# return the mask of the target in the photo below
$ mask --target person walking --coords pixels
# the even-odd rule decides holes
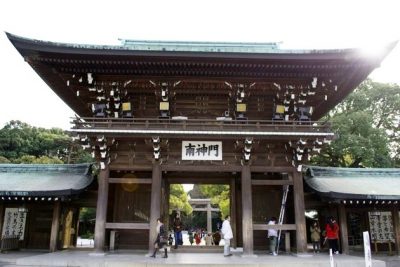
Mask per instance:
[[[168,258],[167,250],[166,245],[168,241],[167,234],[167,233],[165,230],[164,224],[162,222],[160,218],[158,218],[157,221],[157,237],[155,242],[154,243],[154,249],[155,247],[154,253],[149,257],[151,257],[155,258],[158,249],[164,248],[164,254],[163,258]]]
[[[182,235],[182,229],[183,225],[181,220],[180,217],[179,213],[177,213],[174,219],[173,224],[174,234],[175,244],[174,248],[177,249],[178,247],[178,245],[182,245],[183,244]]]
[[[277,238],[277,230],[275,229],[268,229],[268,233],[269,245],[270,254],[274,256],[277,256],[276,250]],[[275,225],[277,221],[276,217],[270,217],[272,218],[268,221],[268,225]]]
[[[224,245],[224,255],[225,257],[232,256],[232,255],[230,252],[230,242],[233,237],[233,234],[232,229],[230,223],[230,215],[227,215],[222,225],[221,230],[222,236],[224,240],[225,244]]]
[[[337,254],[339,254],[338,244],[339,234],[339,227],[336,221],[333,217],[330,217],[327,222],[325,230],[326,230],[326,239],[328,240],[329,248],[332,249],[332,253]]]
[[[311,238],[311,239],[313,246],[313,252],[315,253],[319,253],[320,251],[320,245],[321,239],[320,234],[321,236],[321,230],[317,221],[315,221],[310,228]]]

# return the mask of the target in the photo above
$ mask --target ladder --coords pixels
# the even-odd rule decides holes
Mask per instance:
[[[283,193],[281,207],[280,213],[279,217],[278,222],[279,225],[283,224],[283,223],[285,212],[286,203],[289,189],[289,185],[284,185],[283,188]],[[277,255],[279,252],[280,242],[282,230],[280,228],[278,231],[277,244],[276,251]]]

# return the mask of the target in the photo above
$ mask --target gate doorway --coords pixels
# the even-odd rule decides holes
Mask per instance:
[[[223,246],[220,230],[223,221],[226,215],[231,215],[231,225],[234,235],[233,246],[236,247],[241,234],[241,229],[237,229],[240,223],[238,219],[238,205],[241,200],[236,198],[238,188],[237,183],[240,177],[235,173],[196,173],[173,172],[163,175],[165,194],[163,206],[163,213],[171,239],[171,247],[175,248],[177,244],[184,249],[194,248],[192,250],[216,249]],[[177,217],[182,221],[182,242],[179,242],[179,235],[174,234],[174,230],[175,222]]]

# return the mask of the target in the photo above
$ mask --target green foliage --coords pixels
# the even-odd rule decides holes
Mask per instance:
[[[4,164],[11,163],[11,161],[6,158],[7,157],[1,156],[0,157],[0,164]]]
[[[219,206],[223,219],[226,215],[230,214],[230,190],[228,185],[200,185],[200,189],[202,193],[203,194],[207,197],[211,199],[211,203]]]
[[[32,163],[43,164],[76,163],[91,162],[92,160],[89,153],[83,151],[81,147],[72,141],[69,135],[61,129],[56,128],[48,129],[33,127],[20,121],[9,121],[0,131],[0,157],[4,157],[13,163]]]
[[[79,234],[81,238],[92,239],[94,238],[94,228],[96,216],[96,209],[94,208],[81,208],[79,214]]]
[[[333,129],[337,137],[331,144],[323,149],[320,154],[312,159],[313,164],[325,166],[360,167],[395,167],[400,157],[399,139],[400,103],[400,87],[396,85],[378,83],[366,80],[325,118],[333,122]]]
[[[81,208],[79,214],[79,221],[82,222],[89,222],[95,220],[96,216],[96,209],[94,208]]]
[[[188,197],[182,185],[180,184],[171,184],[170,186],[169,207],[169,214],[171,214],[173,210],[179,210],[183,212],[187,215],[191,214],[193,210],[191,206],[188,201]]]
[[[29,155],[25,155],[15,160],[14,159],[13,163],[20,164],[63,164],[63,161],[56,157],[51,157],[45,156],[37,157]]]

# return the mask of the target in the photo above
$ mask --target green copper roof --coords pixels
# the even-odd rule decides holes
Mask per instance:
[[[56,197],[69,196],[78,193],[90,185],[93,180],[93,176],[91,172],[91,164],[59,164],[55,165],[35,164],[0,164],[0,196],[10,197],[39,196],[58,196]]]
[[[295,49],[279,49],[280,42],[268,42],[264,43],[250,42],[226,42],[174,41],[153,41],[141,40],[119,39],[121,43],[120,45],[106,45],[88,44],[68,43],[54,42],[32,39],[11,34],[6,32],[7,37],[8,37],[12,43],[16,41],[25,43],[25,45],[48,46],[52,49],[56,48],[60,49],[69,48],[78,49],[101,50],[104,52],[110,53],[113,51],[117,51],[158,52],[176,52],[204,54],[210,53],[221,54],[276,54],[332,54],[357,51],[357,49],[323,49],[319,50],[313,49],[309,50]],[[388,47],[393,47],[398,42],[390,43]]]
[[[382,168],[341,168],[325,167],[307,166],[304,178],[308,186],[319,194],[329,198],[336,199],[400,199],[400,169]]]
[[[255,43],[233,42],[195,42],[173,41],[157,41],[135,40],[120,39],[122,45],[132,50],[149,51],[169,51],[192,52],[211,52],[234,53],[269,53],[276,52],[276,50],[279,50],[279,44],[274,42],[268,43]]]

